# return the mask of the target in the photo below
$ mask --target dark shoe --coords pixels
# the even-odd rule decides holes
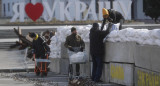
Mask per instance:
[[[81,74],[78,72],[77,71],[76,76],[79,76]]]
[[[90,79],[93,81],[94,81],[94,79]]]

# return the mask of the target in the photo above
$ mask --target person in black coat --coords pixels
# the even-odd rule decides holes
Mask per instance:
[[[108,16],[107,20],[110,22],[115,23],[113,24],[120,23],[119,30],[123,29],[122,28],[122,24],[123,24],[125,19],[124,18],[121,13],[112,9],[108,9],[109,16]]]
[[[49,56],[50,50],[50,49],[46,42],[39,36],[37,35],[39,34],[33,33],[29,33],[29,36],[33,39],[32,46],[33,50],[32,48],[32,53],[35,54],[36,59],[37,58],[45,59],[46,57],[45,53],[46,54],[48,54]]]
[[[92,76],[92,80],[96,82],[100,82],[101,81],[100,78],[102,74],[102,60],[105,54],[105,46],[103,42],[103,40],[109,33],[109,29],[110,31],[109,27],[106,31],[103,31],[99,30],[99,26],[98,23],[93,23],[92,27],[90,31],[90,53],[92,57],[93,65]]]

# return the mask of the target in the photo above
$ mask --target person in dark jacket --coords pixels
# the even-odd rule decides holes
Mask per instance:
[[[109,16],[107,16],[107,20],[112,23],[117,24],[115,23],[120,23],[119,30],[123,29],[122,28],[122,24],[123,24],[125,19],[124,19],[123,15],[119,12],[112,9],[108,9]]]
[[[39,34],[33,33],[29,33],[29,36],[33,39],[32,46],[33,50],[32,48],[32,53],[35,54],[36,59],[37,58],[45,59],[46,57],[45,53],[46,54],[48,54],[48,56],[50,52],[50,48],[49,47],[43,39],[39,36],[37,35]]]
[[[82,38],[78,35],[75,27],[72,27],[71,30],[72,34],[66,37],[66,40],[64,46],[69,49],[69,51],[75,52],[79,52],[80,50],[82,53],[85,47],[85,44]],[[76,64],[76,75],[79,76],[80,74],[79,69],[80,71],[80,65],[78,64]],[[73,69],[71,64],[69,65],[70,69],[69,67],[70,71],[71,75],[73,73]]]
[[[92,57],[93,65],[92,76],[92,80],[96,82],[100,82],[101,81],[100,79],[102,72],[102,60],[105,54],[105,46],[103,42],[103,40],[109,33],[109,28],[105,31],[103,31],[99,30],[99,26],[98,23],[93,23],[92,27],[90,31],[90,53]]]

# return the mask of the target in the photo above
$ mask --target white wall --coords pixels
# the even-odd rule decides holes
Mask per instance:
[[[114,9],[120,12],[121,14],[122,12],[122,14],[126,20],[131,20],[131,7],[132,1],[130,0],[124,0],[126,1],[122,0],[117,0],[113,2],[113,9]]]
[[[131,18],[131,6],[132,0],[115,0],[113,3],[113,9],[114,9],[122,13],[122,14],[125,18],[126,20],[130,20]],[[27,2],[28,4],[29,0],[2,0],[2,17],[12,17],[14,14],[12,10],[13,3],[21,2],[25,1],[26,4]],[[136,9],[135,12],[136,13],[135,16],[136,14],[135,18],[138,19],[152,19],[149,17],[145,16],[144,12],[143,11],[143,0],[136,0],[136,2],[135,2],[137,7],[134,8]],[[56,6],[55,12],[53,16],[55,18],[58,20],[60,19],[60,7],[58,3]],[[75,6],[73,3],[69,9],[70,11],[69,10],[71,18],[74,20],[75,16]],[[54,1],[59,1],[57,2],[64,1],[69,1],[74,3],[78,0],[47,0],[50,6],[50,8],[52,8]],[[106,0],[99,0],[102,4],[103,2],[103,6],[100,7],[104,7],[108,9],[110,8],[110,2]],[[83,2],[84,2],[89,5],[90,5],[91,0],[79,0]],[[100,15],[102,14],[101,13],[97,13],[97,15],[98,17],[96,17],[100,20],[102,20],[102,17],[100,16],[100,18],[98,15]],[[31,1],[36,3],[37,2],[42,2],[42,0],[31,0]],[[91,15],[89,15],[88,18],[88,20],[92,20],[93,19]],[[5,14],[4,11],[4,3],[5,5]],[[44,11],[43,15],[44,15],[47,13]],[[81,13],[81,17],[82,19],[82,15]],[[99,10],[101,11],[100,8]]]
[[[2,0],[2,16],[11,17],[13,14],[12,8],[13,4],[24,0]],[[5,6],[5,14],[4,11],[4,4]],[[9,5],[9,6],[8,7],[8,5]]]
[[[65,9],[63,7],[62,10],[59,9],[61,8],[59,2],[64,2],[65,8],[68,3],[66,2],[69,1],[71,3],[72,3],[68,9],[69,10],[69,14],[68,14],[70,17],[71,18],[64,16],[64,22],[65,20],[69,20],[71,21],[75,20],[76,12],[76,7],[75,3],[78,1],[81,1],[86,3],[89,7],[87,8],[92,8],[92,13],[91,11],[89,14],[89,15],[85,16],[87,13],[88,13],[88,9],[87,9],[82,13],[84,14],[82,18],[82,14],[81,12],[80,17],[81,19],[79,20],[100,20],[104,19],[102,17],[102,10],[100,9],[104,8],[109,9],[110,7],[110,2],[106,0],[100,0],[99,3],[100,4],[99,7],[99,12],[95,15],[93,11],[96,10],[97,9],[93,9],[97,3],[93,2],[95,0],[46,0],[49,5],[49,7],[52,11],[54,4],[55,1],[57,1],[58,2],[55,7],[55,13],[53,13],[52,19],[55,18],[55,19],[60,20],[60,19],[62,16],[63,15],[65,15],[62,11],[63,10]],[[114,9],[122,13],[122,14],[125,18],[126,20],[130,20],[131,18],[131,6],[132,0],[115,0],[113,3],[113,9]],[[14,14],[12,10],[12,6],[11,5],[14,3],[21,2],[25,2],[25,4],[29,3],[29,0],[2,0],[2,4],[3,4],[7,5],[5,7],[6,9],[4,14],[4,11],[5,10],[2,10],[2,16],[7,17],[12,17]],[[44,18],[44,16],[49,19],[48,17],[49,17],[47,12],[44,6],[44,11],[42,16],[40,17],[43,18]],[[31,0],[33,4],[38,2],[42,2],[42,0]],[[8,10],[8,4],[10,4],[10,10]],[[25,13],[25,19],[26,17],[28,18]],[[62,15],[61,16],[61,11],[63,13]],[[86,17],[85,18],[87,19],[84,19],[84,16]],[[92,1],[92,5],[91,5],[91,1]],[[2,5],[2,9],[3,9],[4,9],[3,7]],[[50,20],[47,21],[50,21],[51,19],[50,17]],[[89,6],[93,6],[91,7]],[[61,20],[63,20],[62,18]]]

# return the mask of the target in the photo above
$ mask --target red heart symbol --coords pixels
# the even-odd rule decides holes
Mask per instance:
[[[36,3],[34,6],[32,3],[28,3],[25,7],[25,11],[29,18],[30,17],[33,21],[37,21],[35,20],[39,19],[40,15],[41,16],[43,12],[43,5],[40,3]]]

